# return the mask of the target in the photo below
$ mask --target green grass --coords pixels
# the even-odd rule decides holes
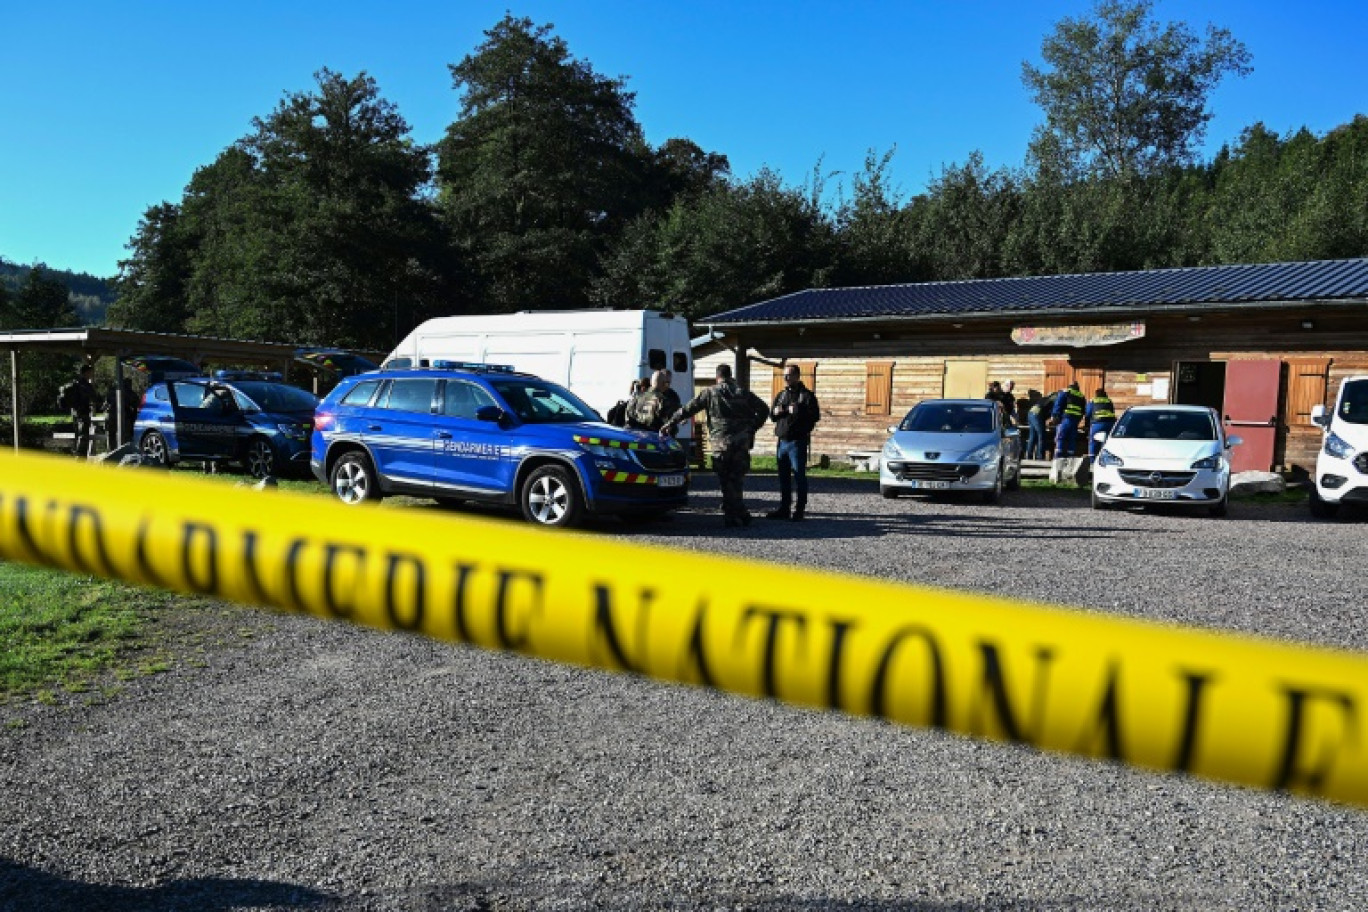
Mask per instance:
[[[109,669],[121,674],[146,674],[165,669],[164,657],[155,655],[155,639],[148,617],[175,597],[101,579],[54,570],[0,562],[0,650],[0,701],[27,694],[42,702],[57,702],[56,692],[78,693],[88,690],[95,676]]]

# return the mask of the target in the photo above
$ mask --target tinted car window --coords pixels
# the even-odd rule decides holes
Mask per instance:
[[[500,379],[491,381],[492,386],[507,403],[520,420],[526,423],[557,423],[601,420],[598,415],[588,406],[567,390],[555,384],[535,379]]]
[[[1129,411],[1111,432],[1115,437],[1169,440],[1203,440],[1208,441],[1217,439],[1216,429],[1210,416],[1203,413],[1156,411]]]
[[[1346,422],[1357,424],[1368,424],[1368,380],[1346,381],[1341,397],[1339,408],[1339,417]]]
[[[993,412],[997,407],[995,402],[988,402],[984,405],[942,404],[933,405],[923,404],[913,409],[904,420],[900,429],[906,431],[952,433],[987,433],[994,430]]]
[[[688,354],[681,352],[675,352],[673,358],[673,371],[676,373],[687,373],[689,369],[688,360]]]
[[[498,406],[493,398],[481,387],[476,384],[464,381],[450,380],[446,382],[443,413],[450,417],[474,419],[479,408],[486,406]]]
[[[311,393],[285,384],[255,381],[243,381],[236,384],[237,388],[254,402],[262,410],[268,412],[284,412],[311,411],[318,405],[318,399]]]
[[[342,404],[353,405],[367,405],[380,383],[378,380],[366,380],[358,383],[342,400]]]
[[[425,413],[430,412],[433,398],[436,389],[437,379],[397,379],[392,381],[388,394],[381,406],[394,410]]]
[[[648,355],[648,360],[649,366],[652,371],[664,369],[667,367],[666,351],[659,349],[650,349]]]

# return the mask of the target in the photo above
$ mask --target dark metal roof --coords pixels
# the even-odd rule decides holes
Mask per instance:
[[[1178,268],[1125,272],[958,281],[863,287],[811,289],[717,314],[699,322],[715,325],[741,325],[799,321],[1033,314],[1076,315],[1096,310],[1150,312],[1204,305],[1244,306],[1288,302],[1368,302],[1368,258],[1285,263]]]

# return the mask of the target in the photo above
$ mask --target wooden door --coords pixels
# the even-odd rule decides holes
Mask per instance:
[[[1224,401],[1224,414],[1227,434],[1240,436],[1244,442],[1231,450],[1231,472],[1251,471],[1269,471],[1273,464],[1278,421],[1281,362],[1276,360],[1233,360],[1227,362]]]

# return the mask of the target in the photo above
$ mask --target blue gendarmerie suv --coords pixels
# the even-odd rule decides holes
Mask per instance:
[[[373,371],[344,379],[320,404],[315,414],[310,461],[313,474],[346,503],[363,503],[392,493],[434,498],[444,503],[475,501],[518,506],[528,521],[547,526],[572,526],[587,514],[660,515],[686,504],[689,481],[686,452],[675,440],[656,433],[614,428],[563,386],[498,365],[437,361],[430,367]]]
[[[169,465],[180,460],[214,462],[239,461],[254,478],[284,474],[292,469],[301,474],[308,457],[310,425],[318,400],[313,394],[281,382],[281,374],[252,371],[218,371],[211,377],[185,377],[151,384],[144,394],[133,428],[133,443],[143,455]]]

